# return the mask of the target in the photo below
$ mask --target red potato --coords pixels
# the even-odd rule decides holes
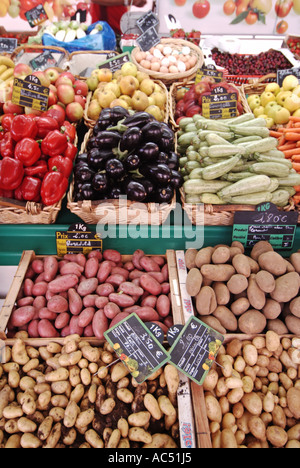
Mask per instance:
[[[165,258],[161,256],[152,256],[152,259],[161,267],[163,267],[165,264]]]
[[[159,319],[159,315],[153,308],[149,307],[141,307],[135,312],[141,320],[147,322],[158,321]]]
[[[167,282],[169,281],[169,273],[168,264],[165,264],[161,270],[161,274],[162,273],[164,277],[164,281]]]
[[[118,324],[121,321],[126,318],[130,315],[128,312],[121,312],[120,314],[116,315],[116,316],[111,322],[109,326],[111,328]]]
[[[47,283],[43,281],[33,285],[33,289],[32,287],[32,295],[36,297],[37,296],[43,296],[46,294],[48,287],[48,283]]]
[[[162,288],[160,283],[154,278],[148,274],[143,274],[140,278],[140,283],[141,287],[152,295],[153,295],[157,296],[161,294]]]
[[[45,257],[44,262],[44,275],[45,281],[50,282],[54,280],[57,274],[58,270],[58,262],[56,258],[52,256],[47,256],[49,257]]]
[[[125,281],[127,281],[129,277],[129,271],[124,268],[120,267],[113,267],[112,270],[112,275],[116,274],[119,275],[123,276]]]
[[[63,297],[59,295],[55,295],[49,300],[47,304],[47,308],[50,309],[48,310],[57,314],[67,312],[69,309],[69,304],[67,300]]]
[[[80,296],[86,296],[91,294],[95,292],[98,286],[98,282],[97,278],[88,278],[90,279],[86,279],[80,282],[78,286],[77,291]]]
[[[38,329],[39,337],[42,338],[52,338],[59,337],[59,333],[58,332],[54,327],[50,321],[46,319],[43,319],[39,321],[38,325]]]
[[[99,269],[99,260],[95,257],[91,257],[93,258],[89,258],[86,263],[84,272],[87,279],[96,277]]]
[[[165,295],[160,295],[157,300],[156,309],[160,317],[164,318],[168,316],[170,313],[171,309],[171,305],[169,297]]]
[[[110,294],[114,292],[114,288],[111,284],[107,283],[102,283],[104,284],[99,285],[96,290],[96,294],[97,294],[100,296],[108,297]]]
[[[78,317],[78,326],[84,328],[86,328],[92,321],[96,311],[95,308],[91,307],[88,307],[82,311]]]
[[[9,323],[12,327],[21,327],[27,324],[33,320],[35,316],[37,311],[35,307],[31,306],[26,306],[17,309],[12,312]]]
[[[130,261],[129,261],[125,263],[123,267],[129,272],[133,271],[135,267],[134,268],[134,264]]]
[[[63,329],[68,326],[70,321],[71,317],[69,313],[65,312],[58,315],[56,317],[54,325],[57,330],[59,330]]]
[[[38,310],[44,307],[46,307],[47,303],[45,296],[37,296],[34,300],[32,305]]]
[[[102,309],[109,303],[109,299],[106,297],[97,296],[95,302],[95,307],[98,309]]]
[[[169,316],[164,319],[164,323],[168,328],[168,329],[174,325],[173,317],[169,315]]]
[[[74,262],[67,262],[65,265],[64,264],[60,270],[60,273],[61,275],[74,274],[80,277],[84,270],[80,265]]]
[[[142,266],[140,264],[140,259],[145,256],[145,252],[139,249],[135,251],[132,257],[132,262],[134,266],[137,270],[143,270]]]
[[[34,299],[33,297],[29,296],[23,298],[18,300],[17,303],[18,308],[22,307],[27,306],[33,305]]]
[[[107,317],[105,315],[103,310],[98,310],[94,315],[92,323],[92,325],[95,338],[102,339],[104,338],[104,332],[108,330],[109,324]]]
[[[104,260],[110,261],[116,263],[116,264],[122,261],[122,257],[120,253],[117,251],[112,249],[108,249],[103,252],[103,256]]]
[[[40,274],[44,272],[44,261],[40,259],[36,259],[32,262],[31,266],[33,270],[36,274]]]
[[[27,331],[30,338],[39,338],[38,326],[39,320],[33,320],[29,323]]]
[[[99,296],[96,294],[92,294],[85,296],[82,301],[84,308],[91,307],[95,307],[95,304],[96,300]]]
[[[168,283],[163,283],[162,286],[162,294],[166,294],[165,295],[170,293],[170,284]]]
[[[59,277],[58,277],[49,283],[48,287],[49,291],[50,292],[55,294],[67,291],[77,285],[79,280],[77,276],[76,275],[70,274],[71,275],[66,275]]]
[[[74,288],[70,288],[68,292],[68,295],[69,309],[72,315],[79,315],[82,310],[83,304],[82,298],[81,297]]]
[[[152,295],[147,295],[149,296],[145,297],[141,303],[142,308],[143,307],[145,306],[147,307],[151,307],[155,309],[157,301],[157,297]]]
[[[106,317],[111,320],[115,318],[114,317],[120,313],[121,313],[121,310],[117,304],[110,302],[107,304],[106,304],[103,310]]]
[[[111,293],[109,297],[110,302],[116,303],[119,307],[123,308],[126,307],[130,307],[134,305],[135,305],[135,300],[130,296],[125,294],[115,293]]]
[[[99,281],[99,283],[105,283],[107,279],[110,275],[113,267],[109,261],[104,261],[100,264],[99,269],[97,274],[97,278]]]
[[[149,275],[154,278],[161,284],[163,283],[165,279],[164,280],[164,275],[160,272],[148,272]]]
[[[38,313],[39,319],[43,319],[54,320],[57,318],[57,314],[53,312],[52,312],[46,307],[43,308],[38,311]]]
[[[139,309],[142,307],[138,305],[134,305],[134,306],[123,308],[123,311],[121,312],[127,312],[125,313],[131,314],[135,312],[137,312],[135,311]]]
[[[136,269],[132,271],[131,271],[129,275],[129,280],[134,281],[132,280],[139,279],[144,273],[145,272]]]
[[[121,285],[125,280],[124,276],[117,274],[113,274],[108,277],[106,281],[110,284],[111,284],[115,287],[117,287]]]
[[[45,274],[44,272],[42,273],[35,278],[34,283],[35,284],[42,282],[45,282]]]
[[[143,295],[144,294],[144,290],[140,287],[130,282],[124,282],[120,285],[119,290],[126,294],[130,296],[135,296],[139,297]]]
[[[84,268],[85,268],[86,262],[87,260],[84,254],[80,253],[76,255],[76,259],[75,261]]]
[[[143,270],[144,270],[147,272],[160,272],[160,267],[157,262],[155,262],[152,258],[147,256],[144,256],[140,258],[139,262]]]
[[[31,265],[30,265],[26,273],[25,278],[25,279],[30,278],[28,279],[33,279],[35,275],[35,273]]]
[[[83,327],[80,327],[78,323],[79,319],[79,317],[77,316],[72,316],[69,323],[69,333],[70,335],[77,334],[77,335],[82,336],[83,332]]]
[[[28,278],[24,280],[24,294],[27,296],[32,296],[32,291],[34,284],[32,280]]]
[[[88,259],[93,258],[97,258],[99,262],[101,261],[103,257],[102,252],[98,251],[99,250],[95,250],[91,252],[88,255]]]

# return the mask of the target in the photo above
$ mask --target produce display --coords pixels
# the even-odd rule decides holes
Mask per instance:
[[[118,106],[103,110],[89,138],[85,152],[78,155],[74,169],[74,201],[91,200],[117,199],[122,195],[126,195],[129,201],[144,202],[168,203],[173,199],[175,191],[183,185],[183,179],[178,170],[178,156],[175,150],[175,134],[166,123],[157,121],[149,112],[137,112],[132,115],[124,108]]]
[[[255,55],[249,55],[231,54],[226,52],[222,52],[216,48],[212,50],[211,57],[217,65],[226,69],[230,75],[234,75],[263,76],[272,73],[276,73],[278,70],[291,69],[291,64],[285,56],[280,51],[272,50]]]
[[[61,42],[66,42],[66,43],[74,41],[77,39],[81,39],[87,36],[88,25],[84,23],[80,23],[76,21],[62,21],[58,22],[54,22],[47,26],[43,27],[39,30],[38,34],[29,40],[29,43],[35,43],[42,44],[42,40],[43,34],[48,34],[52,36],[57,40]],[[101,24],[98,24],[88,35],[98,34],[103,28]]]
[[[284,153],[278,150],[278,139],[270,136],[270,131],[264,118],[255,118],[253,114],[243,114],[242,116],[229,120],[215,121],[206,119],[196,114],[193,118],[181,120],[179,124],[181,130],[178,135],[178,151],[182,156],[180,160],[181,172],[185,179],[183,187],[186,203],[205,203],[219,205],[225,204],[242,205],[255,205],[266,202],[271,202],[278,206],[284,207],[288,204],[289,198],[296,193],[294,187],[300,184],[300,175],[293,169],[291,161],[287,160]]]
[[[294,55],[298,58],[300,57],[300,37],[294,36],[290,36],[292,37],[288,37],[287,41],[286,41],[288,48],[292,51]]]
[[[66,193],[68,186],[68,181],[73,168],[73,162],[77,153],[77,148],[74,144],[77,130],[67,121],[59,121],[55,111],[50,109],[44,116],[4,114],[1,120],[2,130],[0,134],[0,188],[2,197],[23,201],[39,203],[48,206],[58,203]],[[15,110],[11,103],[11,113]]]
[[[1,365],[0,402],[0,448],[104,448],[113,449],[132,448],[173,449],[178,447],[178,435],[179,431],[176,394],[179,383],[177,370],[172,366],[168,365],[161,369],[142,385],[138,385],[121,362],[112,365],[116,355],[113,349],[107,343],[103,346],[93,346],[76,335],[66,337],[62,345],[50,340],[46,347],[27,346],[23,340],[25,333],[21,332],[13,345],[5,348],[6,357],[5,364]]]
[[[121,106],[128,110],[141,111],[145,111],[155,116],[158,121],[164,121],[166,112],[167,100],[167,90],[160,84],[150,78],[147,74],[140,72],[132,62],[127,62],[120,69],[114,73],[109,69],[105,68],[99,69],[95,69],[87,80],[87,84],[92,95],[87,110],[87,117],[94,121],[98,120],[101,112],[104,108]]]
[[[283,335],[291,333],[299,337],[300,327],[299,303],[300,271],[299,263],[300,252],[293,253],[289,258],[283,258],[267,241],[260,241],[254,246],[249,255],[245,253],[243,245],[238,242],[234,242],[229,246],[220,244],[213,247],[206,247],[199,250],[189,249],[186,253],[186,266],[188,270],[188,275],[186,283],[187,291],[194,300],[196,310],[202,321],[221,333],[242,333],[246,335],[255,335],[270,331]]]
[[[6,88],[7,88],[12,84],[14,76],[15,63],[8,57],[1,55],[0,58],[0,90],[1,102],[5,102],[6,96]]]
[[[104,339],[104,332],[134,312],[145,322],[149,321],[157,323],[166,332],[173,323],[171,305],[168,266],[163,256],[146,256],[143,251],[137,250],[130,260],[123,261],[120,253],[113,250],[106,250],[102,253],[98,251],[90,253],[87,258],[82,254],[66,255],[63,259],[59,260],[52,256],[33,260],[28,271],[14,311],[13,311],[8,325],[9,335],[14,336],[19,330],[25,330],[31,338],[46,338],[63,337],[74,334],[84,337],[95,337],[99,339]]]
[[[204,395],[213,448],[299,448],[300,391],[298,384],[298,372],[300,360],[300,343],[299,338],[288,338],[279,336],[276,332],[270,331],[264,336],[258,336],[248,340],[234,339],[225,344],[217,358],[218,366],[211,370],[204,383]]]

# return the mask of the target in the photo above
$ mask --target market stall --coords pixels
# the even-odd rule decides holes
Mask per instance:
[[[187,455],[183,449],[214,448],[300,448],[299,424],[300,320],[299,304],[300,276],[300,68],[297,30],[300,15],[298,1],[198,2],[180,1],[147,3],[142,10],[131,6],[121,21],[121,36],[103,17],[94,22],[89,3],[32,2],[7,1],[0,13],[5,22],[0,33],[0,403],[0,448],[107,448],[117,451],[108,462],[126,461],[117,449],[154,449],[152,463],[160,462],[159,449],[167,449],[183,463]]]

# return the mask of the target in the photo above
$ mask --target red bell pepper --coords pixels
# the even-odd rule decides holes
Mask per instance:
[[[14,119],[11,126],[11,132],[13,140],[17,142],[25,138],[30,138],[35,139],[38,132],[38,128],[35,119],[34,115],[17,115]]]
[[[15,116],[12,114],[4,114],[1,118],[1,125],[2,129],[6,132],[9,132],[11,129],[12,121],[14,120]]]
[[[24,138],[16,144],[15,151],[15,158],[21,161],[25,167],[29,167],[36,163],[40,159],[41,153],[40,147],[38,142],[30,138]]]
[[[54,130],[59,130],[59,125],[58,121],[50,116],[44,115],[40,116],[37,116],[35,120],[38,128],[37,138],[42,138],[42,139],[46,137],[48,133]]]
[[[21,185],[23,178],[24,174],[24,170],[22,162],[18,160],[8,157],[6,157],[0,161],[0,189],[5,190],[14,190]]]
[[[0,155],[4,158],[8,157],[13,158],[14,154],[14,143],[12,139],[11,132],[6,132],[4,135],[3,139],[1,139],[0,144]]]
[[[62,199],[66,192],[68,188],[68,179],[64,175],[59,172],[48,172],[44,178],[42,184],[41,191],[42,203],[47,206],[53,205],[57,203]]]
[[[60,155],[54,157],[49,159],[48,164],[49,170],[50,172],[55,171],[57,171],[61,173],[68,179],[70,176],[72,172],[73,168],[73,161],[67,157],[64,157]]]
[[[22,194],[21,185],[16,189],[15,189],[13,193],[14,193],[13,197],[11,198],[15,198],[13,199],[20,201],[24,201]]]
[[[0,189],[0,197],[13,199],[14,197],[14,191],[12,190],[4,190]]]
[[[70,123],[69,121],[65,121],[63,124],[62,128],[61,126],[61,131],[69,137],[69,141],[70,143],[74,143],[76,136],[76,130],[75,126]]]
[[[67,136],[63,134],[59,131],[55,130],[51,132],[43,139],[41,146],[42,153],[45,155],[52,157],[59,155],[64,154],[67,148],[68,142]]]
[[[40,194],[42,182],[39,178],[27,176],[23,179],[21,186],[21,191],[23,199],[23,200],[28,201],[39,202],[40,200]]]
[[[33,165],[24,169],[25,176],[32,176],[36,177],[42,180],[48,171],[48,165],[46,161],[44,160],[39,160]]]
[[[77,155],[78,150],[76,146],[69,142],[68,141],[68,145],[66,150],[63,155],[63,156],[68,158],[74,161]]]

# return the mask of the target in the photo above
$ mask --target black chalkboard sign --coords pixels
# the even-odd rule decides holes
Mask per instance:
[[[0,38],[0,53],[12,53],[16,49],[18,41],[14,38]]]
[[[232,118],[237,116],[237,106],[238,94],[234,92],[228,92],[223,86],[218,86],[214,88],[211,94],[207,96],[203,95],[202,100],[202,114],[204,118],[211,119],[225,119]]]
[[[25,107],[29,107],[32,109],[44,112],[48,110],[49,88],[41,85],[40,81],[37,76],[32,75],[28,75],[24,80],[17,78],[14,79],[13,86],[12,102],[20,106]]]
[[[219,350],[224,340],[224,336],[206,325],[196,317],[191,317],[175,341],[169,352],[171,357],[170,363],[175,365],[177,369],[199,385],[201,385],[215,360]]]
[[[141,50],[145,52],[149,51],[152,47],[155,47],[159,42],[160,44],[160,38],[155,27],[151,27],[136,39],[136,41]]]
[[[215,66],[211,64],[207,64],[209,65],[203,65],[202,68],[197,71],[196,79],[195,82],[197,83],[201,81],[204,77],[213,77],[216,83],[223,81],[223,72],[217,70]]]
[[[260,241],[268,241],[275,249],[282,250],[289,250],[293,247],[298,221],[298,212],[292,212],[280,211],[273,203],[264,203],[257,206],[254,212],[249,211],[245,212],[241,211],[235,213],[233,231],[233,240],[239,241],[247,248],[251,248]]]
[[[102,251],[103,244],[102,240],[97,233],[91,232],[85,224],[81,223],[73,224],[67,231],[56,231],[56,239],[57,255],[61,257],[67,254],[82,253],[86,255],[87,254],[94,250],[98,250]]]
[[[29,64],[34,70],[38,70],[42,71],[50,67],[57,66],[57,63],[50,50],[46,50],[30,61]]]
[[[153,27],[157,27],[159,25],[159,21],[156,15],[151,11],[148,12],[137,20],[136,23],[136,24],[141,31],[143,33],[147,31],[149,29]]]
[[[118,357],[128,369],[131,374],[139,384],[143,383],[149,376],[169,361],[169,355],[165,349],[136,314],[132,314],[104,333],[105,338],[114,349]]]
[[[48,17],[44,8],[42,4],[40,4],[25,13],[25,15],[30,26],[33,28],[39,25],[48,20]]]
[[[122,66],[126,63],[130,61],[130,56],[128,52],[118,55],[114,55],[106,60],[107,61],[103,62],[96,67],[100,69],[102,68],[106,68],[110,69],[113,73],[118,70],[120,70]]]
[[[285,78],[290,75],[293,75],[297,77],[300,84],[300,68],[290,68],[292,69],[281,70],[277,70],[277,82],[281,87]]]

